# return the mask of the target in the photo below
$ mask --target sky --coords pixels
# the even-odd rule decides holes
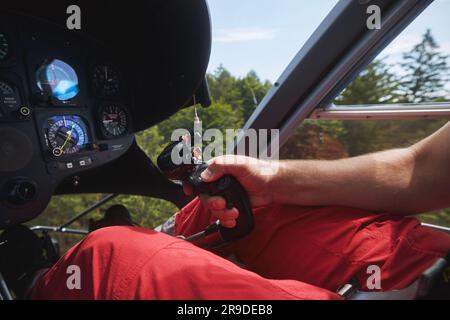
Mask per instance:
[[[213,28],[213,44],[209,72],[214,72],[221,64],[234,75],[240,77],[244,76],[251,70],[255,70],[261,79],[275,82],[306,41],[337,2],[336,0],[207,0],[210,8]],[[443,52],[450,55],[450,0],[435,0],[393,43],[382,52],[380,56],[388,55],[393,62],[420,41],[423,34],[429,28]]]

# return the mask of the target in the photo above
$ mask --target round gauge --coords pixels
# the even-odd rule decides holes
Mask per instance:
[[[119,73],[112,67],[108,65],[98,65],[94,68],[92,77],[93,81],[93,88],[95,92],[98,96],[107,97],[113,97],[118,95],[120,91],[120,86]]]
[[[7,110],[12,111],[17,110],[20,106],[20,99],[17,93],[12,86],[7,83],[3,81],[0,81],[0,107],[4,107],[5,111]]]
[[[83,150],[83,149],[89,142],[87,126],[81,118],[77,116],[55,116],[47,120],[48,122],[46,128],[46,136],[53,156],[58,157],[77,153]]]
[[[0,32],[0,61],[6,60],[7,57],[9,53],[9,44],[5,34]]]
[[[53,97],[60,101],[67,101],[73,99],[79,92],[78,78],[74,69],[66,63],[60,60],[55,59],[50,61],[45,61],[38,69],[36,73],[36,83],[39,89],[45,94]]]
[[[118,137],[123,135],[127,132],[129,124],[128,115],[127,111],[123,106],[116,104],[106,104],[101,107],[100,111],[101,121],[101,126],[103,135],[107,138],[113,138]]]

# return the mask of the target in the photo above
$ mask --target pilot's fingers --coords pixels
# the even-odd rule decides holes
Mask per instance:
[[[235,208],[231,208],[233,209],[219,210],[213,210],[211,211],[213,216],[218,219],[222,221],[229,220],[235,220],[238,218],[239,214],[238,210]]]
[[[199,197],[203,205],[208,209],[213,211],[214,210],[222,210],[226,209],[226,201],[222,197],[214,196],[211,197],[207,195],[201,194]]]
[[[248,175],[248,169],[249,165],[256,164],[258,160],[254,158],[232,155],[226,155],[218,157],[208,161],[208,168],[204,171],[202,173],[201,177],[203,181],[208,182],[216,181],[225,174],[229,174],[234,176],[238,179]]]
[[[223,227],[228,228],[233,228],[235,227],[237,223],[235,219],[230,219],[232,220],[221,220],[220,222]]]

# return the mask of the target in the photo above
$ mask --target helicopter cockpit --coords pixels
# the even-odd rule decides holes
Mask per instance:
[[[0,230],[14,230],[10,239],[27,238],[30,242],[37,241],[31,232],[42,232],[38,250],[45,249],[48,260],[55,263],[60,256],[48,233],[55,232],[87,235],[88,230],[68,229],[73,223],[119,195],[136,195],[167,200],[181,208],[193,199],[184,193],[180,181],[188,181],[201,193],[223,196],[230,208],[237,207],[240,214],[235,228],[227,231],[216,221],[203,231],[182,239],[194,242],[217,232],[223,241],[232,241],[249,234],[254,227],[252,209],[245,189],[231,176],[224,176],[208,189],[202,183],[200,175],[207,165],[201,162],[182,170],[165,160],[176,151],[185,147],[184,137],[165,148],[155,164],[136,142],[136,134],[162,122],[181,110],[198,104],[204,107],[211,105],[207,74],[212,44],[211,20],[206,0],[143,0],[124,5],[123,1],[43,0],[36,2],[17,0],[0,3]],[[339,1],[259,104],[253,91],[254,111],[246,120],[244,129],[267,129],[279,128],[281,144],[286,143],[298,125],[307,119],[336,117],[365,119],[388,116],[418,115],[428,117],[409,105],[400,105],[393,109],[378,106],[358,110],[334,105],[333,100],[383,48],[395,38],[431,1],[404,1],[381,0],[375,1],[386,13],[386,27],[379,31],[367,30],[365,6],[371,1]],[[19,228],[43,213],[54,195],[110,194],[62,225]],[[387,293],[381,292],[372,295],[347,287],[339,295],[345,299],[413,299],[425,297],[448,266],[448,260],[440,259],[408,288]],[[0,300],[14,299],[0,272]],[[433,108],[444,117],[450,116],[450,105],[443,108],[439,101]],[[235,147],[245,143],[245,139],[237,139]]]
[[[104,192],[142,193],[150,195],[172,194],[176,198],[180,189],[166,182],[135,144],[133,134],[155,124],[195,101],[207,105],[209,100],[205,79],[211,43],[209,14],[204,1],[144,1],[127,7],[109,2],[79,1],[78,5],[83,8],[81,29],[70,29],[67,24],[71,14],[66,13],[72,2],[61,1],[44,4],[17,1],[1,4],[0,25],[0,229],[31,220],[43,211],[53,194]],[[136,164],[136,174],[129,174],[129,159]]]

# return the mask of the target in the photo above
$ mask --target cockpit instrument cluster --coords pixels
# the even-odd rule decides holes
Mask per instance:
[[[44,209],[55,190],[60,183],[91,169],[102,166],[124,155],[134,141],[131,117],[132,91],[127,87],[128,81],[127,69],[120,57],[116,57],[94,39],[58,27],[45,21],[9,13],[7,18],[2,11],[0,15],[0,198],[0,229],[10,225],[29,220]],[[15,193],[22,188],[24,184],[34,197],[24,197]]]

